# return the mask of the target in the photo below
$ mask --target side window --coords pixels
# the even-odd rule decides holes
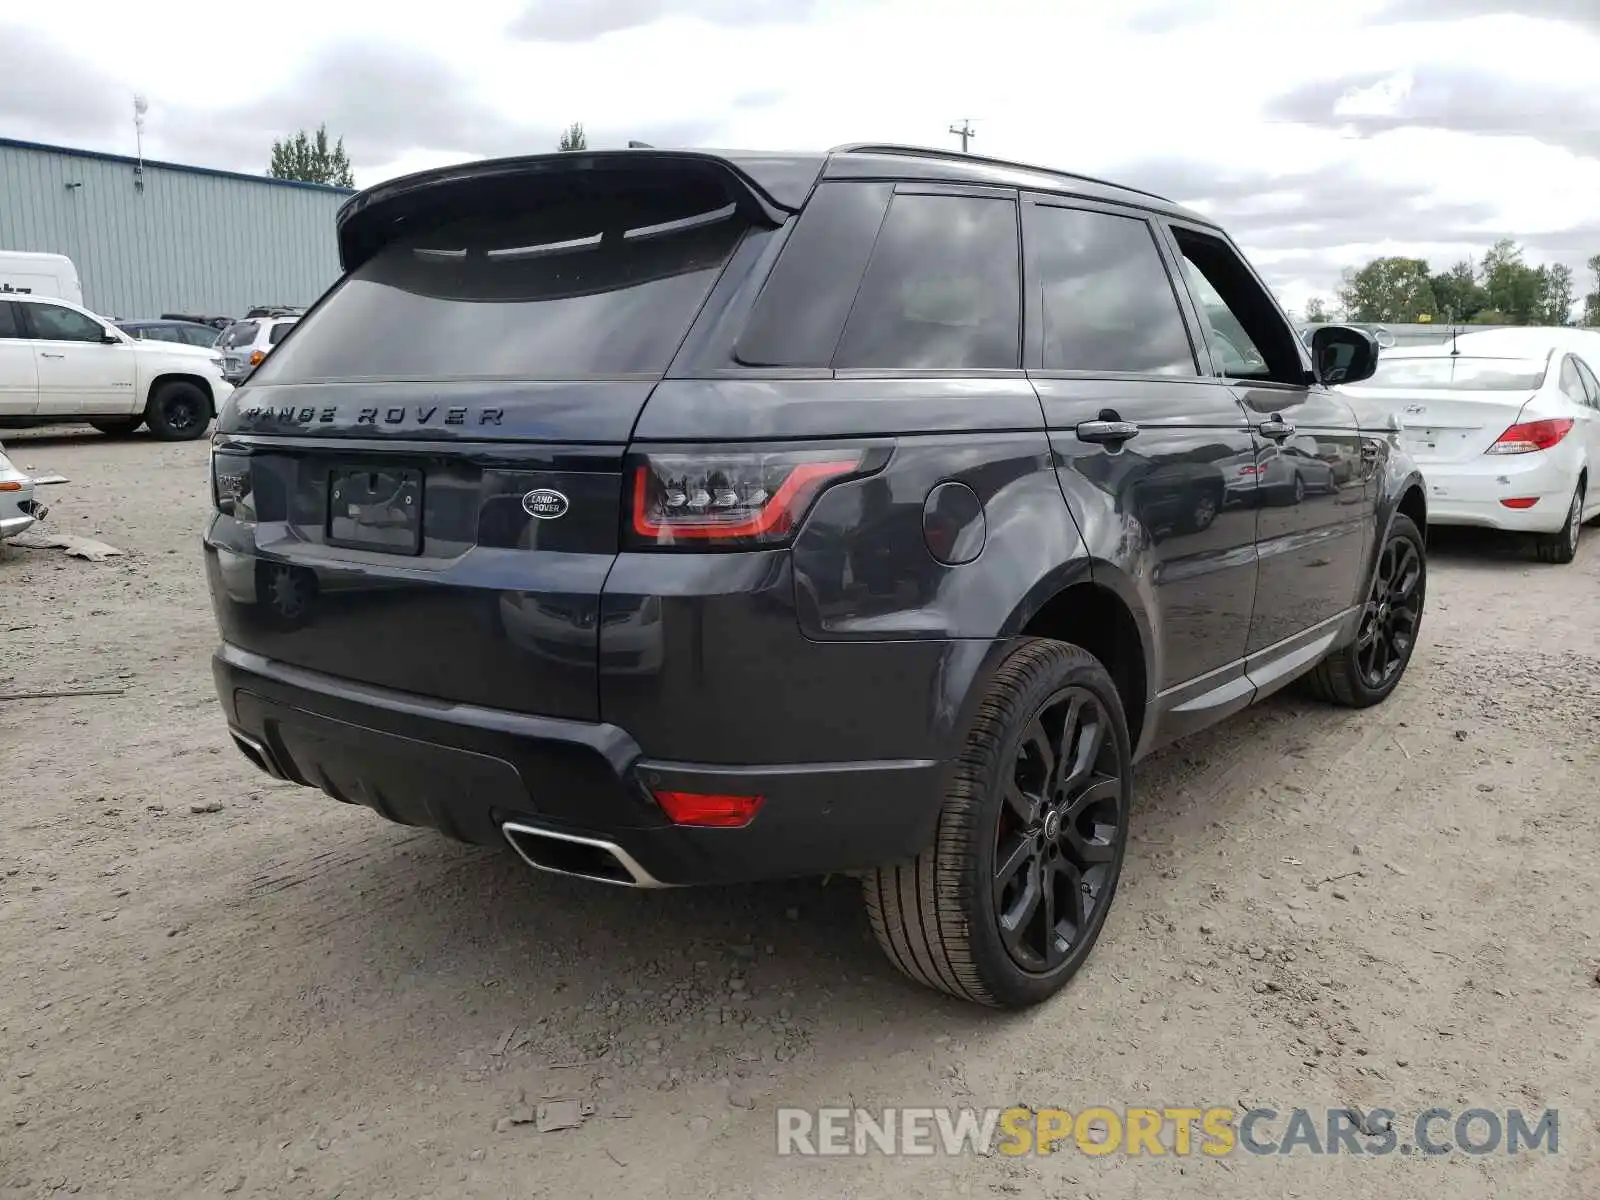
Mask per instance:
[[[1175,225],[1171,230],[1182,254],[1192,296],[1203,317],[1215,367],[1226,377],[1302,383],[1304,367],[1296,334],[1239,254],[1225,240]]]
[[[1016,203],[1012,198],[899,193],[891,203],[832,364],[837,368],[953,370],[1020,368],[1020,288]]]
[[[188,343],[192,345],[203,347],[211,347],[217,342],[218,331],[202,326],[185,328],[183,332]]]
[[[295,322],[289,321],[281,321],[274,324],[270,329],[268,339],[270,345],[275,346],[281,342]]]
[[[17,312],[17,306],[12,302],[0,300],[0,339],[19,339],[23,337]]]
[[[53,304],[31,304],[28,309],[35,338],[43,340],[98,342],[102,340],[104,329],[97,321],[77,311]]]
[[[1027,241],[1030,298],[1037,297],[1042,322],[1043,340],[1042,369],[1195,376],[1199,371],[1178,301],[1148,221],[1134,217],[1048,205],[1033,205],[1028,208]]]
[[[1600,382],[1583,359],[1574,358],[1576,367],[1588,393],[1590,407],[1600,409]]]
[[[756,302],[734,349],[735,360],[745,366],[826,368],[830,365],[894,190],[892,183],[833,182],[821,184],[806,204]]]
[[[1566,398],[1579,405],[1588,406],[1589,398],[1577,368],[1576,361],[1571,355],[1563,357],[1559,380],[1560,390]]]

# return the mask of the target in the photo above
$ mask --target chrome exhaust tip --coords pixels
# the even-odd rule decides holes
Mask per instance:
[[[627,887],[656,888],[668,886],[657,880],[620,846],[604,840],[557,832],[517,822],[506,822],[501,827],[502,834],[516,852],[528,865],[545,872]]]
[[[230,734],[236,746],[244,756],[265,773],[274,778],[282,780],[286,778],[277,767],[266,747],[259,741],[234,729],[230,729]]]

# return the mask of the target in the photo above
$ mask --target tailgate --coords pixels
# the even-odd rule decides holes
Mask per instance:
[[[212,593],[225,640],[268,657],[344,679],[487,708],[580,719],[598,719],[599,601],[621,534],[624,454],[633,426],[751,221],[726,170],[654,157],[587,171],[585,155],[566,161],[479,188],[458,171],[436,186],[408,187],[345,222],[347,276],[287,334],[225,408],[214,454],[218,515],[208,535]]]
[[[225,640],[268,657],[347,679],[451,701],[513,711],[586,719],[597,716],[598,600],[618,545],[626,429],[650,390],[647,383],[586,383],[549,387],[537,394],[501,397],[491,407],[433,395],[420,404],[402,388],[362,389],[358,398],[312,407],[312,422],[329,411],[340,428],[374,407],[413,433],[421,416],[462,418],[457,438],[227,436],[214,453],[219,479],[242,478],[240,520],[219,521],[211,536],[212,593]],[[587,413],[592,442],[497,441],[478,422],[486,411],[512,433],[559,421],[558,413]]]

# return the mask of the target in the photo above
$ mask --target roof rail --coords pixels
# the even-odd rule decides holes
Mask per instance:
[[[1174,203],[1170,198],[1139,188],[1079,173],[948,149],[888,143],[849,143],[830,148],[829,154],[874,154],[928,157],[951,161],[967,161],[1032,171],[1135,193],[1170,204]]]

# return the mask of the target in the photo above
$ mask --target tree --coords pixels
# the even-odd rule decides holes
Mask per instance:
[[[1312,297],[1307,302],[1305,310],[1305,323],[1324,323],[1333,320],[1332,316],[1321,297]]]
[[[1424,260],[1399,257],[1387,257],[1373,260],[1358,270],[1347,271],[1338,294],[1338,301],[1348,320],[1365,323],[1377,322],[1414,323],[1422,314],[1431,314],[1438,308],[1432,289],[1428,263]]]
[[[1479,284],[1475,265],[1469,260],[1462,260],[1446,271],[1433,276],[1430,281],[1438,309],[1437,317],[1462,324],[1471,321],[1474,315],[1486,307],[1487,301],[1483,289]]]
[[[561,135],[558,147],[561,152],[582,151],[588,148],[587,142],[583,126],[580,122],[574,122]]]
[[[1548,284],[1538,269],[1529,267],[1523,260],[1521,248],[1512,239],[1501,239],[1486,253],[1482,262],[1481,276],[1487,307],[1506,317],[1510,324],[1523,325],[1537,323],[1543,311]],[[1476,323],[1486,323],[1480,318]]]
[[[349,159],[344,149],[342,137],[330,145],[326,127],[323,123],[311,137],[303,128],[291,137],[274,141],[267,172],[270,177],[343,187],[354,187],[354,178]]]
[[[1600,253],[1589,258],[1586,264],[1594,279],[1595,289],[1586,295],[1582,323],[1587,326],[1600,326]]]
[[[1572,311],[1575,300],[1572,270],[1563,263],[1549,266],[1540,266],[1536,271],[1539,289],[1532,316],[1534,324],[1549,326],[1563,326],[1571,323]]]

